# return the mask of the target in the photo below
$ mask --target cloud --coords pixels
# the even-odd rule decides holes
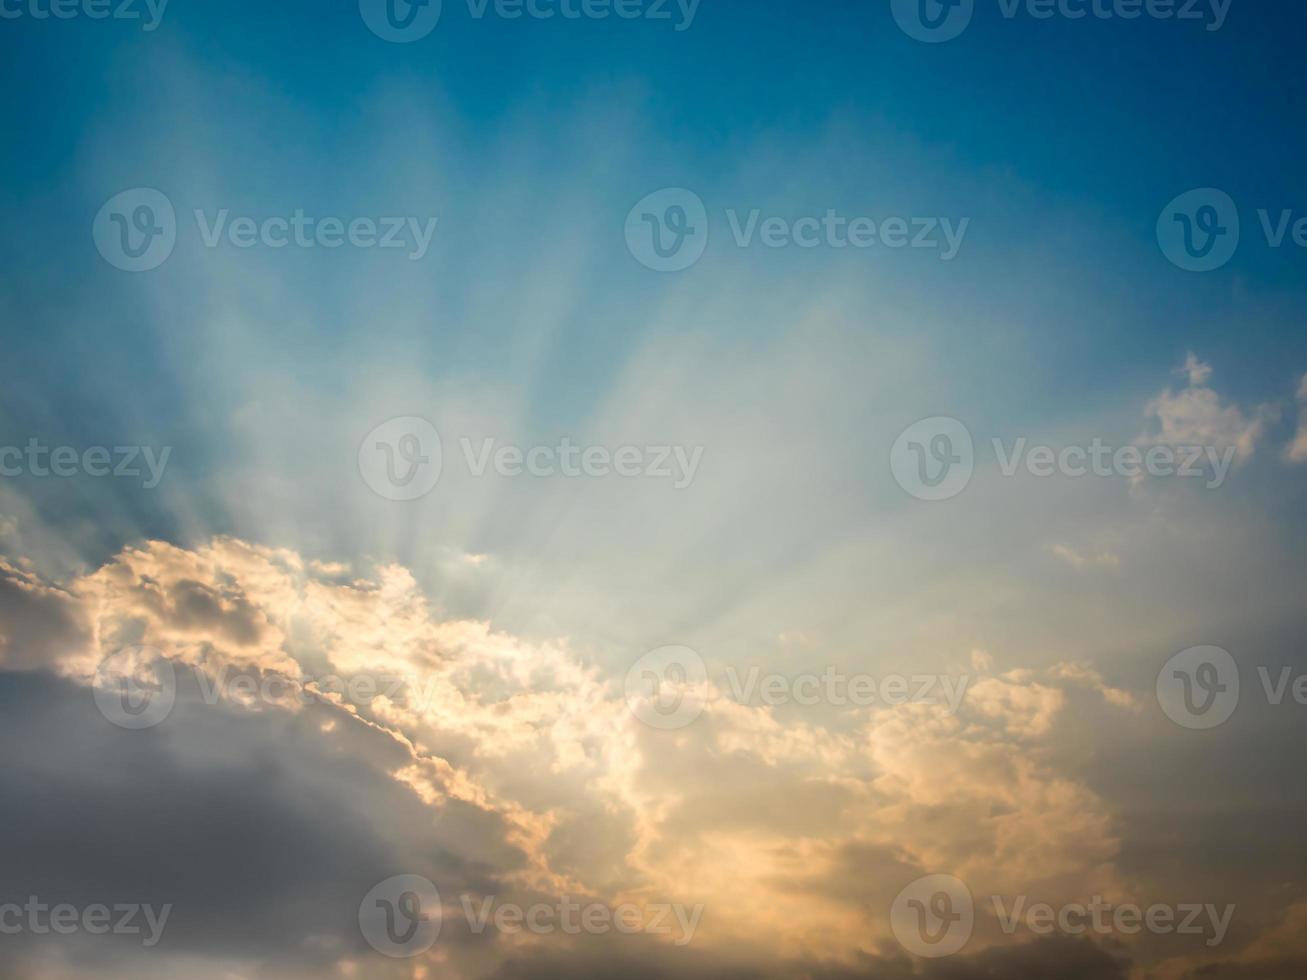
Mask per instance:
[[[1297,399],[1299,407],[1297,429],[1293,440],[1285,452],[1286,459],[1290,462],[1295,463],[1307,462],[1307,373],[1301,380],[1297,394]]]
[[[1117,951],[1111,951],[1086,940],[1055,938],[915,964],[905,956],[862,956],[848,965],[825,963],[818,960],[795,960],[780,962],[750,961],[746,955],[735,961],[685,952],[674,958],[656,955],[639,958],[610,953],[595,953],[566,957],[537,957],[507,961],[491,980],[568,980],[577,976],[596,977],[621,976],[633,980],[787,980],[798,977],[804,980],[1001,980],[1036,977],[1046,980],[1127,980],[1129,962]]]
[[[1198,360],[1197,356],[1192,351],[1187,354],[1185,364],[1176,372],[1186,375],[1190,387],[1204,387],[1212,374],[1211,366]]]
[[[162,739],[114,728],[99,716],[82,687],[46,674],[0,673],[0,733],[8,749],[0,763],[0,817],[6,829],[6,868],[0,902],[24,902],[29,895],[51,903],[137,903],[174,906],[158,947],[142,951],[138,938],[109,936],[105,943],[57,946],[88,976],[102,957],[127,968],[159,958],[197,956],[220,963],[227,958],[320,970],[363,953],[355,918],[358,902],[371,886],[395,873],[412,872],[483,889],[488,879],[468,857],[471,841],[503,836],[493,814],[461,819],[457,843],[445,820],[385,774],[400,753],[383,736],[357,728],[319,729],[323,708],[296,720],[209,707],[185,692]],[[50,952],[59,937],[5,936],[0,961],[10,964]],[[500,847],[498,861],[508,867],[513,853]]]
[[[998,894],[1040,882],[1072,899],[1085,887],[1120,888],[1112,867],[1119,845],[1110,808],[1063,760],[1056,739],[1073,689],[1098,690],[1110,706],[1124,703],[1087,667],[991,674],[983,656],[957,715],[925,703],[860,709],[842,729],[719,698],[689,728],[671,733],[646,727],[627,710],[618,686],[561,643],[527,642],[478,622],[440,619],[406,568],[386,564],[360,572],[228,537],[190,548],[149,541],[60,586],[6,565],[8,669],[10,735],[0,774],[20,799],[47,800],[51,813],[8,820],[27,857],[8,876],[12,889],[87,897],[141,891],[178,904],[164,953],[205,957],[233,955],[280,969],[336,968],[363,955],[352,917],[366,888],[394,873],[423,873],[437,883],[449,906],[462,893],[530,902],[583,895],[608,904],[672,902],[706,907],[695,945],[725,971],[758,960],[819,958],[855,969],[859,958],[896,948],[883,916],[898,888],[918,875],[945,870]],[[119,731],[101,717],[88,693],[102,656],[131,643],[164,650],[179,672],[177,705],[157,729]],[[473,978],[511,969],[514,943],[473,934],[455,921],[434,954],[448,976]],[[357,698],[327,678],[401,677],[404,687]],[[569,936],[540,940],[563,963],[582,952]],[[72,853],[66,845],[91,812],[97,829]],[[270,679],[302,683],[312,697],[295,697]]]
[[[71,594],[44,582],[32,572],[0,559],[0,666],[13,670],[30,668],[54,662],[66,650],[84,647],[89,641],[89,628],[84,609]]]
[[[1307,903],[1298,902],[1285,909],[1280,921],[1267,928],[1235,955],[1207,956],[1197,963],[1191,958],[1181,958],[1161,964],[1157,974],[1167,980],[1276,980],[1307,975]]]
[[[1087,553],[1083,553],[1074,549],[1067,545],[1057,544],[1050,549],[1054,555],[1076,568],[1093,567],[1117,567],[1120,563],[1120,557],[1114,552],[1103,550]]]
[[[1211,366],[1199,361],[1191,351],[1178,372],[1186,376],[1187,385],[1178,391],[1166,389],[1148,403],[1144,411],[1145,417],[1157,420],[1157,431],[1140,435],[1135,441],[1139,446],[1206,447],[1215,450],[1233,450],[1235,464],[1243,464],[1252,457],[1272,414],[1268,406],[1260,406],[1248,414],[1236,404],[1226,402],[1207,384],[1213,372]]]

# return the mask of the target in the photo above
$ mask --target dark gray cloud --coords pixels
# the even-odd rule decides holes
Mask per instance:
[[[359,902],[373,885],[395,874],[424,874],[444,889],[496,890],[495,873],[520,861],[496,815],[453,801],[436,812],[386,773],[385,760],[398,767],[404,756],[388,736],[348,723],[324,734],[323,721],[344,716],[330,708],[249,714],[201,704],[185,683],[169,723],[147,731],[124,731],[104,720],[86,688],[40,673],[0,673],[0,824],[4,829],[0,904],[36,897],[49,904],[137,903],[174,906],[156,955],[198,954],[306,966],[366,950],[356,922]],[[131,955],[140,942],[132,937],[105,937],[107,942],[66,944],[88,956]],[[42,936],[5,937],[0,960],[13,962],[50,945]],[[465,858],[466,851],[488,851],[496,856],[495,867]],[[472,942],[466,934],[452,930],[445,941]],[[466,843],[454,847],[451,833]]]
[[[614,951],[574,951],[564,956],[511,960],[503,964],[492,980],[572,980],[577,977],[621,977],[625,980],[837,980],[1071,980],[1127,980],[1129,962],[1110,951],[1085,939],[1049,938],[1015,946],[993,948],[979,953],[914,964],[907,956],[862,957],[863,963],[849,966],[796,961],[751,964],[743,954],[733,963],[729,958],[687,950],[678,951],[650,950],[642,957]]]
[[[1292,980],[1307,976],[1307,956],[1284,956],[1250,964],[1243,964],[1231,962],[1222,962],[1205,966],[1184,974],[1184,980]]]
[[[67,651],[82,646],[88,634],[88,628],[75,601],[67,594],[49,586],[25,570],[0,560],[0,663],[14,669],[37,667],[50,663]]]

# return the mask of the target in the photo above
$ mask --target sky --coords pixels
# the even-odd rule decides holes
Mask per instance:
[[[0,0],[0,206],[0,722],[7,750],[0,762],[0,973],[28,980],[104,977],[521,980],[580,977],[866,980],[1285,978],[1307,971],[1302,727],[1307,714],[1302,606],[1307,475],[1307,136],[1301,122],[1303,6],[1283,0],[845,0],[331,1]]]

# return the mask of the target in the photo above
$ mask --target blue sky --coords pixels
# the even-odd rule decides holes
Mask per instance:
[[[307,209],[416,211],[419,202],[444,215],[443,234],[471,234],[486,252],[475,271],[428,263],[394,273],[442,315],[415,314],[408,351],[433,372],[477,372],[506,348],[505,325],[467,308],[462,282],[515,282],[524,264],[571,241],[595,256],[595,273],[543,361],[555,380],[532,399],[533,417],[566,421],[586,412],[643,330],[629,312],[666,294],[667,286],[610,246],[628,204],[656,186],[687,185],[723,208],[772,202],[779,213],[907,209],[973,216],[970,249],[938,280],[920,262],[885,283],[882,264],[844,262],[841,318],[850,337],[898,329],[873,316],[885,293],[933,314],[928,332],[958,365],[1013,366],[1019,376],[987,394],[996,413],[1058,413],[1142,383],[1193,346],[1217,362],[1230,391],[1254,395],[1266,373],[1301,360],[1301,249],[1247,246],[1217,275],[1196,279],[1160,262],[1152,227],[1163,203],[1194,185],[1228,190],[1251,225],[1255,209],[1300,206],[1302,128],[1291,124],[1299,8],[1279,3],[1274,16],[1235,7],[1218,33],[1185,22],[1004,19],[997,3],[982,3],[968,32],[944,45],[919,45],[898,30],[885,4],[849,3],[797,14],[790,3],[704,4],[688,31],[644,21],[473,20],[463,4],[449,4],[436,31],[413,45],[386,44],[360,28],[355,6],[171,7],[154,33],[116,21],[10,22],[6,35],[7,129],[17,150],[4,163],[10,212],[23,217],[0,244],[11,271],[7,343],[31,357],[10,360],[9,390],[43,392],[95,366],[133,376],[129,389],[96,397],[88,384],[81,419],[129,409],[151,419],[186,397],[140,304],[140,284],[114,277],[81,234],[86,212],[123,185],[178,190],[197,175],[177,149],[184,142],[228,162],[218,205],[276,214],[289,193]],[[334,337],[336,351],[377,331],[329,310],[271,357],[290,371],[331,360],[309,338]],[[277,271],[316,298],[331,289],[341,262],[306,261]],[[776,328],[762,315],[711,327],[745,343]],[[799,278],[835,262],[782,252],[776,269]],[[587,165],[607,171],[595,194],[582,194]],[[94,309],[91,322],[55,315],[73,305]],[[487,196],[505,201],[505,214],[486,217]],[[1020,277],[997,281],[994,269],[1015,263]],[[479,213],[457,214],[475,196]],[[713,269],[691,271],[701,286]],[[545,214],[537,203],[567,201]]]

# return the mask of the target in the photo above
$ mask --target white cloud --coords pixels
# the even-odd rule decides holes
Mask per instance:
[[[1176,372],[1184,374],[1188,377],[1189,385],[1194,387],[1206,385],[1212,373],[1212,369],[1210,365],[1198,360],[1197,356],[1192,351],[1187,354],[1185,364]]]
[[[1235,463],[1242,464],[1252,457],[1271,414],[1267,406],[1261,406],[1247,413],[1236,404],[1226,402],[1207,384],[1213,372],[1211,366],[1199,361],[1191,351],[1178,372],[1186,376],[1187,386],[1177,391],[1166,389],[1148,403],[1144,411],[1145,417],[1157,420],[1158,431],[1139,435],[1136,445],[1195,446],[1208,447],[1217,450],[1235,449]]]
[[[1056,544],[1051,547],[1051,553],[1077,568],[1092,567],[1117,567],[1120,563],[1120,557],[1112,551],[1100,550],[1089,552],[1080,552],[1066,545]]]
[[[1307,374],[1303,375],[1297,394],[1297,399],[1299,407],[1297,430],[1293,441],[1286,451],[1285,455],[1288,462],[1299,463],[1307,462]]]

